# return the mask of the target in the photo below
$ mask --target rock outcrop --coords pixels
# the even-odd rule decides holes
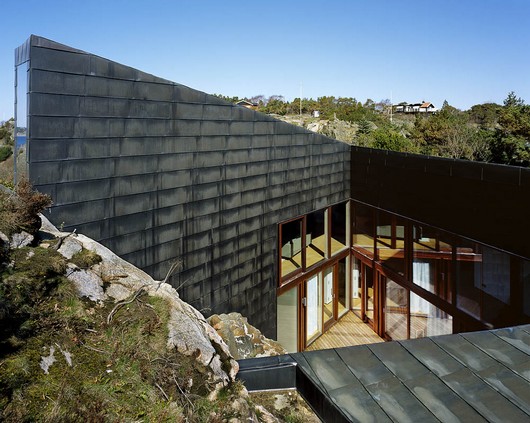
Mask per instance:
[[[281,344],[264,336],[258,329],[248,323],[247,319],[239,313],[230,313],[228,314],[213,315],[208,318],[209,322],[228,346],[231,355],[236,359],[240,359],[287,354],[287,351],[283,348]]]
[[[95,302],[100,302],[111,299],[117,302],[126,300],[141,289],[149,295],[162,297],[170,303],[170,311],[167,348],[174,348],[179,352],[188,356],[192,356],[207,369],[211,379],[210,383],[218,389],[235,380],[238,369],[238,364],[231,355],[228,347],[219,335],[208,323],[202,314],[181,299],[175,289],[169,284],[152,279],[149,275],[116,255],[106,247],[83,235],[61,232],[48,221],[45,217],[41,215],[42,221],[41,233],[60,239],[60,247],[57,251],[70,260],[75,253],[85,249],[97,253],[103,260],[87,269],[81,269],[70,263],[67,276],[75,285],[80,296],[84,296]]]

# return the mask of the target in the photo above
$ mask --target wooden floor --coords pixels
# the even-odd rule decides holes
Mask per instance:
[[[334,348],[384,342],[373,330],[350,310],[346,315],[341,318],[338,322],[309,346],[306,351]]]

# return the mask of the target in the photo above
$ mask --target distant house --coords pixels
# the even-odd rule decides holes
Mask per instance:
[[[320,112],[318,110],[314,110],[314,112],[313,110],[311,114],[312,116],[312,117],[316,118],[320,117]]]
[[[245,107],[249,109],[255,110],[257,108],[258,104],[245,100],[241,100],[236,103],[236,105],[237,105]]]
[[[420,105],[419,110],[419,112],[422,113],[433,113],[437,111],[437,109],[432,103],[428,102],[424,102]]]
[[[420,103],[409,103],[403,102],[398,104],[395,108],[395,113],[434,113],[438,111],[438,110],[432,103],[423,101]]]

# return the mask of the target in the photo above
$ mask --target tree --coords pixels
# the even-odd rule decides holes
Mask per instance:
[[[514,107],[523,106],[524,104],[524,100],[523,100],[519,97],[520,98],[517,97],[514,91],[512,91],[508,93],[507,97],[504,101],[504,106],[507,107]]]

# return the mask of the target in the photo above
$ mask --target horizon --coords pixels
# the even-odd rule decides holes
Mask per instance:
[[[316,99],[323,96],[352,97],[364,104],[368,98],[376,102],[390,98],[393,104],[426,100],[440,108],[444,101],[461,110],[467,110],[473,105],[491,102],[501,104],[511,90],[527,104],[530,100],[530,80],[527,74],[530,58],[524,54],[529,43],[530,3],[524,0],[447,1],[442,4],[427,4],[417,1],[401,4],[385,0],[363,3],[338,0],[327,2],[314,0],[283,3],[273,0],[264,6],[239,0],[220,4],[212,0],[167,2],[117,1],[104,3],[100,0],[72,7],[66,0],[59,0],[50,5],[31,0],[25,1],[25,8],[13,0],[3,2],[4,16],[22,15],[23,19],[6,21],[0,53],[0,84],[3,95],[0,99],[0,121],[6,121],[13,116],[14,50],[33,34],[112,60],[189,87],[212,94],[243,97],[281,95],[288,101],[300,97]]]

